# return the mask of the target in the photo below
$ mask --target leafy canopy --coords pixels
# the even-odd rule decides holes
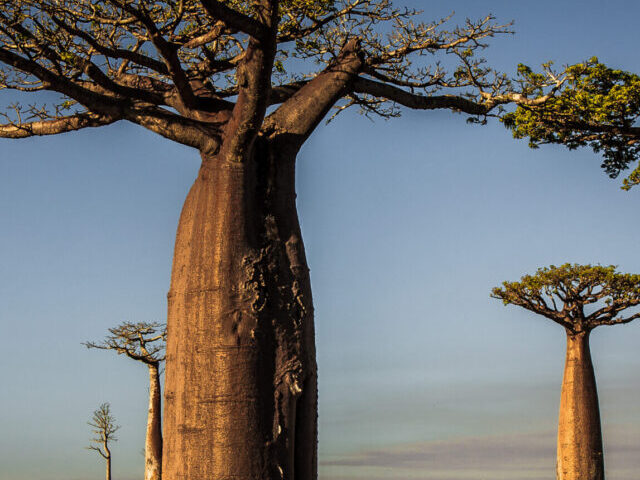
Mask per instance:
[[[591,147],[594,152],[601,152],[604,158],[602,167],[610,177],[615,178],[640,157],[640,129],[637,125],[640,114],[640,76],[625,71],[609,68],[594,57],[586,62],[571,66],[565,69],[562,88],[546,102],[536,105],[519,105],[516,110],[503,116],[502,120],[507,128],[511,129],[515,138],[529,138],[529,145],[534,148],[542,144],[562,144],[571,149],[583,146]],[[524,92],[534,96],[544,95],[540,84],[547,76],[533,72],[528,66],[520,65],[518,75]],[[623,188],[627,190],[640,182],[640,162],[635,170],[623,181]]]
[[[587,331],[601,325],[610,325],[627,323],[640,316],[640,312],[631,314],[625,317],[621,315],[623,311],[640,304],[640,275],[618,273],[615,266],[599,266],[571,264],[567,263],[557,267],[553,265],[538,269],[534,275],[526,275],[516,282],[503,282],[502,287],[493,288],[491,296],[502,300],[505,305],[511,304],[517,305],[546,317],[574,332]],[[589,314],[584,308],[590,305],[594,308]]]

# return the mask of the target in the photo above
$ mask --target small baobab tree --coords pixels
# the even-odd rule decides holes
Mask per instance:
[[[98,452],[106,461],[106,480],[111,480],[111,463],[112,455],[109,447],[109,443],[117,440],[114,434],[120,427],[115,424],[115,419],[111,412],[109,403],[103,403],[93,413],[92,419],[87,423],[92,427],[95,437],[91,439],[91,444],[86,448]]]
[[[110,334],[101,343],[89,342],[84,343],[89,348],[96,348],[106,350],[111,350],[147,365],[149,372],[149,404],[145,445],[145,480],[161,480],[162,452],[161,411],[160,364],[165,358],[166,327],[162,324],[141,322],[137,323],[126,322],[114,328],[109,329]]]
[[[544,316],[564,327],[567,337],[567,349],[559,412],[557,456],[557,480],[604,480],[604,467],[600,415],[594,371],[589,348],[589,334],[597,326],[625,324],[640,317],[640,312],[631,312],[624,316],[622,312],[632,307],[640,305],[640,275],[618,273],[615,266],[600,266],[565,264],[559,267],[539,268],[536,274],[523,276],[519,282],[504,282],[502,288],[493,288],[492,297],[502,300],[505,305],[514,304]]]

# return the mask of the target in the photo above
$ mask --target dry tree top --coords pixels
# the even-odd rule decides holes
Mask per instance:
[[[123,354],[130,358],[147,364],[156,366],[165,359],[166,325],[158,323],[144,323],[146,322],[133,323],[125,322],[118,326],[109,329],[110,335],[106,336],[102,342],[85,342],[84,345],[88,348],[94,348],[106,350],[113,350],[119,354]]]
[[[640,304],[640,275],[618,273],[615,266],[599,266],[567,264],[558,267],[553,266],[541,268],[533,275],[525,275],[517,282],[503,282],[503,286],[494,288],[491,297],[503,300],[504,305],[513,304],[544,316],[563,326],[568,330],[574,333],[589,331],[598,326],[624,324],[640,317],[640,312],[622,315],[623,311]]]
[[[88,423],[92,428],[95,437],[91,439],[92,443],[86,448],[95,451],[105,458],[109,458],[110,454],[107,443],[118,440],[114,435],[120,427],[115,422],[115,418],[111,413],[109,403],[103,403],[93,413],[92,419]]]
[[[286,129],[299,109],[307,109],[310,124],[297,127],[303,140],[332,106],[338,112],[355,105],[364,113],[390,117],[398,114],[397,104],[419,109],[448,108],[482,117],[497,106],[510,102],[537,103],[546,99],[528,100],[526,96],[510,93],[510,81],[487,66],[476,53],[486,47],[487,38],[510,32],[509,25],[496,24],[491,16],[450,28],[449,18],[427,23],[418,20],[419,11],[394,7],[390,0],[160,0],[0,0],[0,88],[26,92],[53,91],[60,99],[52,104],[12,104],[0,129],[0,137],[18,138],[59,133],[126,120],[212,155],[220,149],[220,138],[227,128],[247,137],[261,128],[268,106],[281,105],[267,118],[263,129]],[[330,99],[319,99],[317,91],[323,90],[322,73],[339,71],[350,74],[348,85]],[[436,55],[440,53],[456,60],[452,68],[444,69]],[[559,85],[558,79],[548,75],[540,84],[552,90]],[[450,93],[435,95],[445,89]]]

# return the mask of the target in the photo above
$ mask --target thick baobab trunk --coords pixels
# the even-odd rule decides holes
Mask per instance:
[[[169,298],[165,394],[163,477],[172,480],[250,480],[267,479],[312,480],[316,478],[317,396],[313,317],[309,278],[295,206],[295,153],[279,148],[258,136],[249,159],[237,163],[204,156],[198,176],[187,197],[179,222]]]
[[[161,419],[161,394],[160,389],[159,366],[156,364],[149,364],[149,404],[147,426],[145,445],[145,480],[161,480],[162,446]]]
[[[604,480],[603,452],[599,408],[594,372],[589,347],[589,332],[573,333],[567,331],[567,351],[559,414],[557,457],[557,480]]]

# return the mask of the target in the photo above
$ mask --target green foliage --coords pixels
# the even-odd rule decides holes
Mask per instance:
[[[640,304],[640,275],[619,273],[614,266],[566,264],[557,267],[553,265],[538,269],[534,275],[524,275],[518,282],[503,282],[502,287],[497,287],[492,290],[492,297],[502,300],[504,305],[517,305],[545,316],[568,327],[589,328],[604,324],[624,323],[629,320],[616,317],[622,310]],[[590,315],[585,314],[584,305],[604,306]]]
[[[506,127],[511,129],[515,138],[529,138],[529,145],[534,148],[547,143],[562,144],[571,149],[587,145],[597,152],[601,152],[604,158],[602,167],[610,177],[615,178],[640,156],[640,133],[635,125],[640,115],[640,76],[625,71],[608,68],[594,57],[586,62],[568,67],[564,73],[565,79],[561,89],[547,101],[539,105],[521,105],[514,112],[504,115],[502,120]],[[518,80],[522,87],[522,93],[530,97],[541,97],[545,76],[534,72],[527,66],[521,64],[518,68]],[[640,165],[624,182],[623,188],[627,189],[640,182]]]
[[[571,264],[567,263],[557,267],[553,265],[539,268],[534,275],[525,275],[517,282],[503,282],[503,288],[495,287],[492,292],[493,296],[502,299],[504,304],[514,303],[517,298],[526,298],[544,295],[556,295],[561,292],[566,292],[577,298],[586,288],[597,286],[601,287],[603,295],[615,298],[622,298],[632,295],[640,295],[640,275],[618,273],[615,266],[598,266]]]

